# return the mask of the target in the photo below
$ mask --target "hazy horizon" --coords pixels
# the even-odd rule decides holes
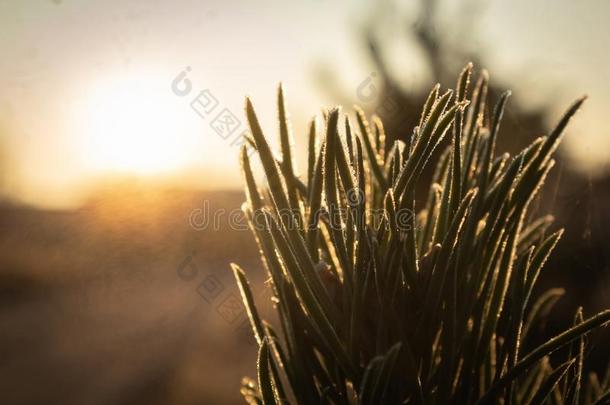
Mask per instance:
[[[318,68],[326,68],[338,74],[336,86],[355,102],[355,89],[374,69],[364,50],[360,31],[368,15],[379,11],[367,2],[262,3],[255,5],[248,2],[179,2],[168,4],[135,0],[126,2],[52,1],[37,3],[16,2],[0,4],[3,35],[0,39],[4,57],[0,63],[0,156],[4,173],[1,184],[3,195],[32,204],[61,207],[80,203],[93,182],[110,177],[176,178],[192,187],[241,187],[234,136],[246,126],[242,112],[244,96],[252,96],[262,124],[272,139],[276,133],[274,93],[280,80],[285,86],[298,144],[302,146],[307,121],[321,106],[339,102],[329,89],[323,90],[315,75]],[[591,175],[606,172],[610,158],[610,128],[605,120],[605,111],[610,105],[610,83],[601,79],[608,66],[606,47],[610,41],[610,31],[604,28],[604,17],[610,10],[608,2],[593,1],[583,5],[565,1],[555,2],[552,9],[544,1],[504,3],[484,2],[476,20],[476,38],[463,46],[483,56],[495,82],[513,89],[514,98],[527,108],[550,106],[550,122],[555,121],[571,100],[584,93],[591,95],[585,108],[572,124],[565,143],[569,160]],[[398,24],[380,33],[387,36],[390,68],[401,73],[406,89],[432,86],[415,44],[394,38],[405,29]],[[218,111],[224,107],[240,120],[240,128],[225,141],[210,126],[213,116],[201,118],[188,104],[202,90],[208,90],[218,102]],[[172,93],[172,82],[186,67],[193,89],[186,98]],[[474,2],[445,1],[442,23],[455,30],[451,17],[467,11],[456,6]],[[396,8],[396,19],[412,14],[415,6],[409,4]]]

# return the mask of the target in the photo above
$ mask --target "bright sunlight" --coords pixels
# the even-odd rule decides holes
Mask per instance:
[[[158,80],[153,77],[136,77],[132,78],[115,79],[99,82],[85,98],[83,117],[85,149],[88,160],[85,164],[95,171],[128,173],[142,175],[148,175],[171,171],[181,168],[186,164],[188,147],[180,138],[180,128],[182,110],[174,101],[162,78]]]

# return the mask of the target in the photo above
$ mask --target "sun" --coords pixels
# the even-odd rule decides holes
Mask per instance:
[[[81,113],[81,136],[85,144],[84,156],[86,165],[95,171],[116,172],[145,175],[174,171],[184,166],[189,152],[181,137],[182,111],[174,100],[166,82],[157,77],[137,76],[126,78],[116,78],[99,81],[84,97],[83,109]]]

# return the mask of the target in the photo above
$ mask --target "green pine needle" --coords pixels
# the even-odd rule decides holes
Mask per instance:
[[[266,181],[257,186],[248,155],[242,150],[241,161],[245,179],[247,200],[244,207],[270,279],[280,332],[277,336],[270,325],[259,317],[245,274],[237,265],[232,265],[259,348],[257,385],[247,379],[241,391],[253,403],[413,404],[536,403],[551,401],[574,404],[607,402],[610,378],[583,378],[584,336],[610,322],[610,309],[584,320],[580,309],[571,328],[532,349],[532,332],[564,291],[560,289],[551,290],[536,300],[530,297],[544,264],[562,236],[562,230],[547,234],[553,217],[531,215],[530,202],[537,195],[554,163],[552,156],[570,119],[586,99],[577,100],[547,137],[539,138],[512,159],[508,154],[496,155],[495,145],[510,92],[502,94],[490,118],[487,95],[489,75],[482,70],[471,90],[471,63],[460,73],[455,90],[442,91],[436,84],[422,109],[420,122],[407,142],[397,141],[386,148],[386,135],[379,117],[368,118],[358,107],[352,119],[335,108],[323,113],[324,131],[319,131],[314,118],[309,127],[307,172],[302,180],[297,174],[293,141],[282,86],[278,92],[280,155],[276,157],[263,133],[250,100],[245,104],[252,135],[248,139],[258,153]],[[416,185],[423,180],[424,169],[435,162],[437,166],[426,201],[414,198]]]

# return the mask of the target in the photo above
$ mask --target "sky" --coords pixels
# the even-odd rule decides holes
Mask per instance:
[[[183,182],[191,186],[223,188],[240,186],[235,137],[246,128],[243,116],[244,96],[251,95],[266,133],[275,138],[275,91],[280,80],[285,87],[298,145],[302,145],[307,121],[320,107],[338,101],[316,81],[316,67],[327,66],[337,73],[337,85],[355,100],[356,87],[371,73],[372,65],[365,55],[359,34],[368,17],[389,2],[311,0],[304,2],[260,1],[86,1],[82,0],[0,1],[0,167],[2,192],[23,202],[44,206],[62,207],[79,204],[93,185],[112,176],[129,175]],[[610,83],[605,77],[609,67],[610,31],[604,25],[610,13],[610,3],[604,0],[572,1],[480,1],[475,38],[465,46],[483,54],[493,79],[512,89],[515,97],[527,107],[551,106],[553,121],[574,98],[584,93],[591,97],[584,111],[574,121],[566,143],[571,162],[592,174],[605,171],[610,160],[610,125],[605,118],[610,102]],[[417,49],[407,43],[396,48],[391,55],[394,70],[404,72],[405,86],[428,86],[425,66],[417,62]],[[470,1],[445,0],[441,25],[451,32]],[[407,1],[396,6],[396,20],[413,13],[416,3]],[[234,121],[230,135],[215,120],[229,116]],[[174,82],[183,71],[191,87],[186,92],[183,79],[177,88]],[[392,26],[387,42],[392,42]]]

